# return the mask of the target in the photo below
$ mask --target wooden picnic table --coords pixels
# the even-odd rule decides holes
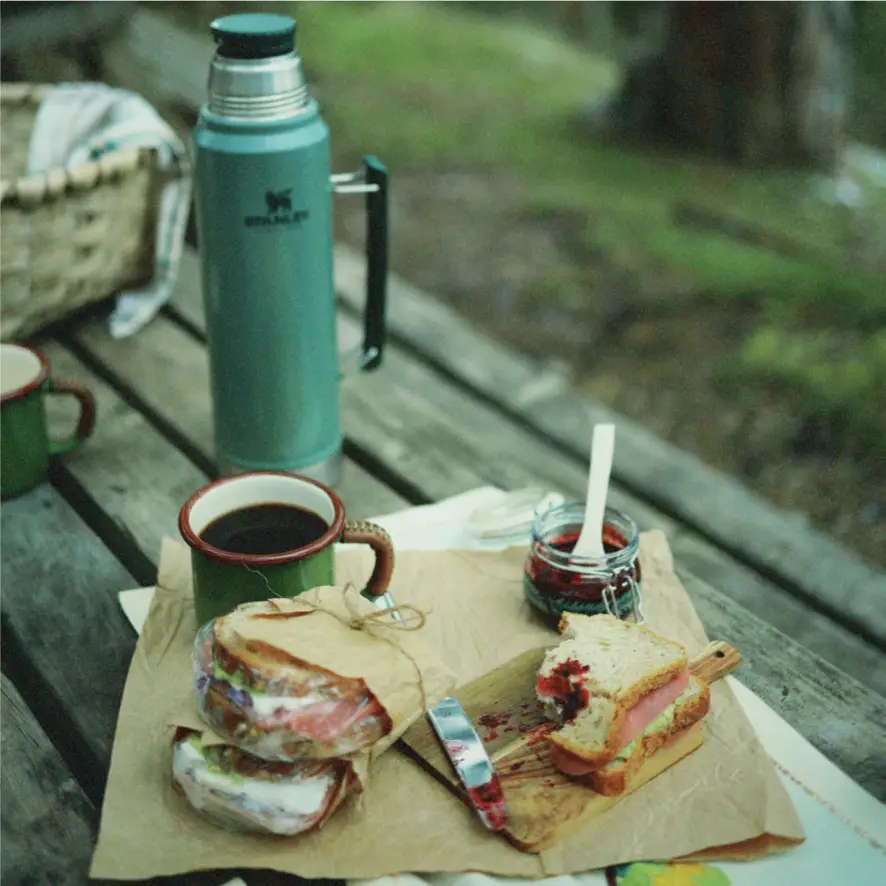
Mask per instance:
[[[3,763],[3,883],[84,883],[95,837],[119,704],[136,636],[118,604],[118,591],[153,584],[162,536],[177,537],[177,514],[185,498],[214,474],[207,361],[196,253],[188,249],[173,304],[128,341],[111,339],[103,316],[85,316],[37,339],[57,374],[86,380],[98,400],[98,426],[89,442],[54,468],[49,484],[2,505]],[[434,300],[395,277],[390,286],[392,340],[381,370],[344,379],[342,399],[347,461],[340,492],[352,517],[368,517],[435,500],[487,483],[510,489],[538,483],[580,497],[585,482],[587,404],[552,373],[486,338]],[[809,605],[737,540],[733,549],[696,530],[685,516],[661,505],[659,491],[635,479],[654,468],[617,458],[612,502],[635,516],[643,528],[659,527],[668,534],[680,574],[711,637],[727,639],[745,655],[738,677],[836,764],[880,799],[886,799],[886,703],[882,691],[886,654]],[[653,458],[657,470],[683,471],[687,492],[722,482],[724,503],[739,495],[772,519],[779,516],[744,490],[619,419],[619,446],[633,459]],[[343,246],[337,253],[340,337],[343,350],[358,339],[362,259]],[[834,546],[845,567],[868,568]],[[224,877],[191,876],[174,882],[223,882]],[[811,534],[797,538],[795,549],[817,540]],[[62,425],[70,416],[53,411],[52,422]]]
[[[886,793],[886,577],[792,515],[779,511],[720,473],[580,396],[560,371],[492,341],[429,295],[396,276],[389,283],[389,347],[381,370],[343,379],[342,398],[346,467],[339,491],[352,518],[378,515],[490,484],[509,489],[538,484],[580,498],[586,478],[589,415],[618,423],[611,503],[636,517],[642,529],[661,528],[668,537],[679,573],[711,638],[733,642],[745,657],[737,676],[833,762],[882,801]],[[118,591],[154,583],[161,538],[177,536],[177,513],[187,496],[214,475],[208,367],[197,256],[192,246],[185,254],[176,296],[155,320],[130,340],[111,339],[103,316],[93,311],[47,332],[34,341],[49,356],[56,374],[85,380],[96,396],[99,424],[88,443],[54,466],[49,484],[2,505],[2,883],[85,884],[97,827],[122,690],[137,637],[118,603]],[[168,100],[192,107],[204,90],[205,58],[188,40],[167,31],[157,16],[140,10],[132,26],[143,30],[106,58],[109,72],[122,65],[138,89],[154,77],[169,87]],[[363,258],[339,244],[335,257],[341,350],[359,341]],[[170,878],[170,884],[224,883],[229,873]],[[248,873],[249,885],[284,883],[279,875]],[[54,426],[71,422],[60,403],[50,415]]]

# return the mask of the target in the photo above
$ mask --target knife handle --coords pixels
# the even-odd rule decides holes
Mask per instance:
[[[691,674],[709,684],[728,675],[737,669],[741,662],[741,655],[739,651],[729,644],[722,641],[716,641],[710,643],[699,653],[690,660],[689,667]]]

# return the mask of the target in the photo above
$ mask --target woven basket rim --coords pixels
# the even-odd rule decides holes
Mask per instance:
[[[98,187],[110,180],[126,176],[145,166],[152,166],[157,152],[155,148],[128,146],[105,153],[98,160],[90,160],[67,167],[57,167],[46,172],[9,179],[0,180],[0,205],[33,205],[55,199],[67,191],[84,192]]]
[[[67,191],[87,191],[100,186],[109,180],[130,174],[146,165],[152,165],[157,152],[155,148],[147,147],[125,146],[103,154],[98,160],[89,160],[68,167],[57,167],[42,173],[0,180],[0,205],[34,205],[57,198]],[[59,84],[16,82],[0,83],[0,103],[8,105],[37,105]]]

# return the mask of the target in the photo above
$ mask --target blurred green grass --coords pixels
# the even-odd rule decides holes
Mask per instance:
[[[756,383],[772,390],[794,392],[805,404],[809,418],[829,426],[831,437],[835,428],[840,428],[852,439],[864,441],[870,455],[886,457],[883,435],[886,398],[886,329],[880,328],[868,336],[839,330],[818,330],[795,332],[767,326],[759,329],[750,339],[745,349],[743,365],[738,372],[738,383],[748,376],[754,376]]]
[[[335,97],[324,110],[338,148],[358,154],[367,145],[399,174],[459,169],[508,171],[533,184],[526,210],[534,213],[574,211],[594,220],[583,233],[589,249],[601,250],[637,274],[645,301],[673,302],[675,311],[694,299],[739,301],[759,308],[759,328],[738,358],[724,356],[723,378],[739,385],[781,386],[794,397],[793,405],[814,415],[849,415],[845,426],[862,435],[862,444],[886,440],[886,418],[868,407],[882,395],[886,294],[882,272],[866,271],[844,254],[843,246],[859,217],[814,197],[812,178],[802,172],[744,170],[702,158],[616,144],[574,124],[576,114],[592,97],[609,95],[620,86],[620,72],[612,63],[529,23],[436,3],[304,3],[293,4],[300,28],[299,43],[308,74],[322,92]],[[789,256],[717,233],[676,223],[673,212],[680,204],[701,207],[789,239],[804,258]],[[886,189],[872,178],[856,177],[872,214],[886,211]],[[829,333],[834,328],[854,330],[849,339]],[[538,298],[551,298],[551,288],[539,287]],[[585,293],[591,310],[594,292]]]

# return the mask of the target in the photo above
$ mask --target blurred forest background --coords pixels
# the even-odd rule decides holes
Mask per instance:
[[[246,10],[289,11],[298,19],[298,44],[309,81],[330,127],[336,171],[355,169],[363,152],[375,153],[392,175],[392,265],[399,274],[448,302],[490,334],[564,370],[592,396],[743,481],[779,506],[798,511],[872,561],[886,566],[886,112],[886,3],[478,3],[474,2],[230,3],[143,3],[204,34],[215,15]],[[338,237],[361,248],[363,213],[358,201],[337,201]]]

